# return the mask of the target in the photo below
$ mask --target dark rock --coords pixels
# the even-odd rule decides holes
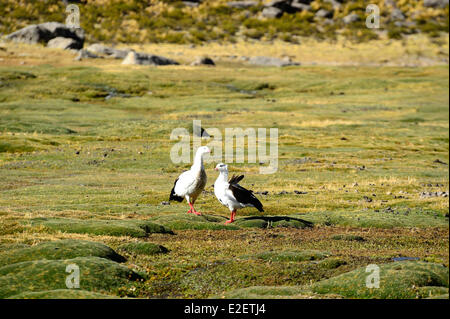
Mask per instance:
[[[438,159],[437,159],[432,162],[445,165],[449,165],[448,164]]]
[[[215,64],[213,60],[211,58],[207,57],[199,57],[190,64],[193,66],[206,65],[211,66],[215,66]]]
[[[363,198],[365,202],[372,202],[373,201],[372,198],[365,196]]]

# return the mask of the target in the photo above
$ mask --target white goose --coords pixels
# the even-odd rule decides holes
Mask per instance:
[[[235,218],[236,210],[245,207],[254,207],[258,209],[258,211],[263,212],[263,206],[259,200],[254,196],[252,191],[244,188],[237,183],[244,178],[244,175],[234,176],[228,181],[228,165],[220,163],[214,168],[220,172],[220,173],[214,185],[214,191],[215,195],[222,205],[228,207],[231,213],[231,218],[224,223],[226,224],[234,222]]]
[[[197,215],[201,215],[201,213],[195,210],[193,206],[196,200],[203,190],[207,182],[207,178],[205,170],[203,164],[203,155],[210,152],[210,148],[203,146],[198,148],[196,154],[194,158],[194,162],[190,170],[184,172],[175,180],[174,185],[170,194],[169,201],[174,200],[180,202],[185,198],[188,203],[190,207],[189,213],[193,213]]]

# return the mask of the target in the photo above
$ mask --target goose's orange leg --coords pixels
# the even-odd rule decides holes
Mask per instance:
[[[224,223],[227,224],[231,223],[235,221],[235,218],[236,210],[234,210],[231,212],[231,215],[230,220],[228,220]]]

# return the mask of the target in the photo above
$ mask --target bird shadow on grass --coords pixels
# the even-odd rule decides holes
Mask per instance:
[[[287,216],[251,216],[249,217],[243,217],[236,220],[236,225],[243,227],[257,227],[261,228],[280,227],[308,228],[313,227],[313,223],[309,221],[298,218],[291,217]]]

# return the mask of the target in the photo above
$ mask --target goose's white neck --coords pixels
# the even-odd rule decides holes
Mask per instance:
[[[227,183],[228,181],[228,171],[221,171],[219,174],[219,175],[217,179],[218,182],[222,182]]]
[[[192,166],[191,165],[191,170],[197,171],[204,170],[203,161],[203,154],[199,152],[197,152],[194,158],[194,162]]]

